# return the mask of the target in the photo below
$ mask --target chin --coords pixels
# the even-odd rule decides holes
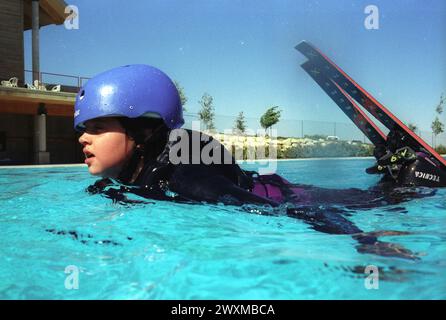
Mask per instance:
[[[88,169],[90,174],[94,176],[99,176],[103,177],[103,172],[100,171],[92,167],[89,167]]]
[[[104,178],[110,178],[114,179],[118,177],[120,171],[115,167],[103,168],[99,168],[95,166],[91,165],[88,169],[90,174],[94,176],[96,176]]]

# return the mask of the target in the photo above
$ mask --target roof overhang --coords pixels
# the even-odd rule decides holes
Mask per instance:
[[[62,0],[40,0],[39,3],[40,10],[39,11],[39,23],[40,27],[41,27],[53,24],[59,25],[63,24],[67,15],[65,12],[65,7],[68,5]],[[32,0],[25,0],[23,5],[24,23],[24,31],[32,29]]]
[[[34,90],[30,90],[25,88],[16,88],[0,87],[0,113],[38,115],[39,105],[44,104],[48,115],[57,116],[64,116],[73,117],[74,113],[75,93],[57,92]]]

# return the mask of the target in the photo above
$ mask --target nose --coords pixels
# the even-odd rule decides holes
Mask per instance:
[[[91,144],[91,138],[89,134],[85,132],[79,137],[79,139],[78,140],[81,145],[84,146],[88,144]]]

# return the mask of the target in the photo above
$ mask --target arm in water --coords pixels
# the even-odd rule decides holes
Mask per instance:
[[[375,188],[368,190],[352,189],[336,190],[304,185],[294,185],[290,184],[282,185],[283,189],[299,189],[301,193],[296,197],[290,198],[301,202],[292,201],[291,206],[286,208],[275,201],[254,194],[235,185],[223,177],[204,170],[187,170],[178,170],[170,181],[170,187],[179,195],[169,198],[161,188],[151,190],[140,188],[114,189],[109,187],[112,181],[97,182],[94,187],[89,187],[90,191],[101,192],[116,202],[125,203],[141,203],[134,200],[129,200],[125,197],[124,192],[131,192],[144,197],[159,200],[167,200],[194,204],[200,204],[204,201],[211,203],[222,203],[230,205],[242,206],[246,203],[262,209],[262,214],[269,215],[285,214],[290,217],[301,220],[310,225],[314,230],[330,234],[338,234],[351,235],[358,243],[356,247],[358,252],[376,254],[383,256],[391,256],[409,259],[417,259],[416,255],[410,251],[395,244],[379,241],[378,236],[399,235],[404,235],[408,233],[396,231],[389,231],[365,232],[345,217],[352,214],[352,209],[370,209],[398,203],[419,197],[428,196],[433,193],[421,193],[416,190]],[[283,190],[285,194],[290,194],[290,190]],[[268,209],[264,210],[262,205],[266,205]],[[250,212],[259,212],[255,209]],[[187,186],[183,181],[188,181]]]
[[[390,231],[365,232],[343,216],[349,212],[342,209],[334,207],[328,207],[302,206],[287,209],[287,216],[301,220],[310,225],[315,230],[324,233],[342,235],[351,235],[353,239],[359,243],[356,246],[357,251],[361,253],[366,253],[414,260],[419,258],[411,251],[403,247],[393,243],[383,242],[378,240],[378,236],[407,235],[408,232]]]

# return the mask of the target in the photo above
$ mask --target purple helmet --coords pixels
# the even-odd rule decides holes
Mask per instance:
[[[169,129],[180,128],[184,123],[181,101],[176,86],[168,76],[157,68],[148,65],[136,64],[114,68],[97,75],[88,81],[80,90],[76,97],[74,119],[74,129],[81,132],[85,122],[91,119],[102,117],[112,117],[112,116],[133,118],[144,117],[161,118]]]

